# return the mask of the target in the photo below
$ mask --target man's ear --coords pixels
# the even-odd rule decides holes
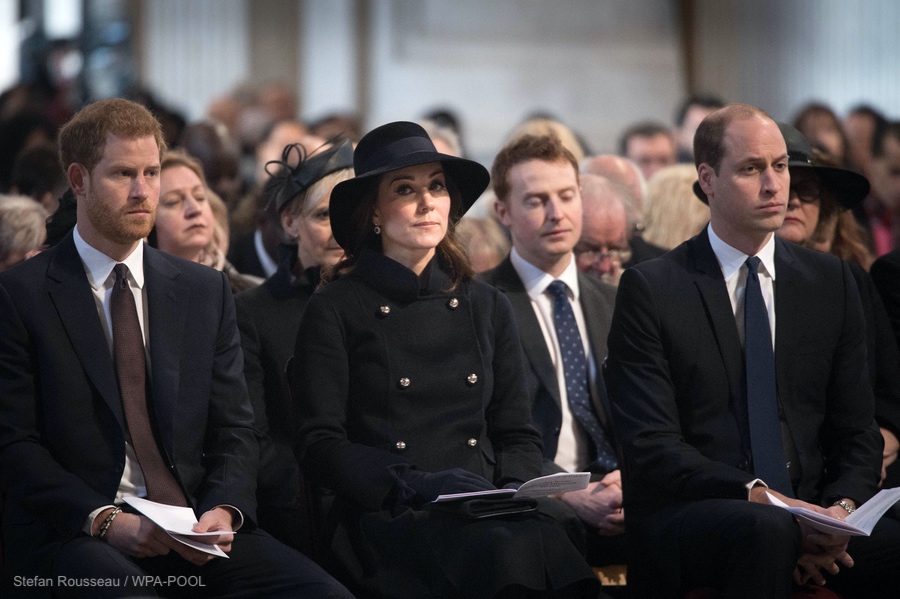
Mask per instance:
[[[78,163],[71,163],[66,172],[69,185],[78,200],[85,197],[89,178],[89,174],[84,166]]]
[[[701,163],[698,167],[698,180],[701,188],[708,197],[712,195],[713,189],[713,179],[716,175],[714,169],[707,163]]]
[[[494,210],[501,224],[508,228],[510,227],[511,222],[509,212],[509,207],[506,202],[499,200],[495,200],[494,205]]]

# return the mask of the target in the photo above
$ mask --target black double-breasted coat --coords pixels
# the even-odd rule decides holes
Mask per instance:
[[[591,572],[560,526],[543,515],[520,520],[466,521],[455,516],[392,505],[398,481],[396,465],[407,465],[427,473],[462,467],[500,486],[533,478],[541,474],[542,450],[540,436],[530,423],[530,409],[524,388],[521,346],[508,300],[498,290],[477,281],[465,282],[449,293],[451,281],[434,259],[421,279],[409,269],[379,253],[365,251],[349,274],[321,288],[309,301],[298,332],[291,385],[298,431],[297,449],[303,470],[334,492],[338,529],[331,547],[356,584],[398,596],[452,595],[487,596],[511,583],[533,588],[559,588],[591,578]]]

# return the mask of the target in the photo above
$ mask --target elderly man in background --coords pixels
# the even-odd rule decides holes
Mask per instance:
[[[47,236],[46,223],[48,212],[43,206],[29,197],[0,195],[0,272],[4,271],[21,262],[39,253],[44,245]]]
[[[582,229],[580,238],[574,249],[578,270],[603,282],[617,287],[624,266],[631,258],[630,242],[634,231],[633,212],[626,188],[598,175],[583,174],[580,176],[583,208]]]
[[[630,254],[630,258],[623,263],[622,268],[627,268],[643,261],[657,257],[665,253],[665,249],[648,242],[642,238],[643,224],[643,211],[647,190],[647,183],[636,164],[626,158],[614,155],[599,155],[583,159],[579,167],[582,173],[598,175],[606,179],[622,191],[630,229],[628,234]]]

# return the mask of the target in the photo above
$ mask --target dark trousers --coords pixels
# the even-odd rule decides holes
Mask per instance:
[[[714,589],[723,597],[776,599],[791,597],[792,574],[800,554],[801,537],[799,527],[790,513],[778,507],[756,504],[745,500],[709,499],[669,506],[648,516],[629,511],[626,520],[626,540],[628,547],[628,584],[630,596],[643,598],[678,597],[692,589],[706,587]]]
[[[854,560],[854,566],[848,569],[841,567],[842,571],[834,577],[827,577],[827,585],[848,599],[863,599],[896,598],[898,594],[898,580],[900,580],[900,522],[892,518],[884,517],[877,523],[870,537],[852,537],[847,551]]]
[[[140,559],[128,557],[101,540],[90,537],[80,537],[65,544],[58,553],[53,566],[54,593],[56,597],[102,598],[111,597],[142,597],[283,598],[287,599],[306,598],[338,599],[353,598],[349,591],[308,558],[279,542],[263,531],[258,530],[235,535],[229,559],[218,558],[202,566],[194,566],[172,551],[168,555]],[[60,576],[74,585],[81,581],[110,581],[121,586],[62,586]]]

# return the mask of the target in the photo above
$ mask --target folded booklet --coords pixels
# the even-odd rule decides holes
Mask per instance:
[[[497,489],[482,491],[441,495],[435,499],[434,503],[457,501],[479,497],[484,498],[492,497],[503,498],[536,498],[573,491],[581,490],[587,487],[591,476],[590,472],[567,473],[562,472],[533,479],[522,484],[518,490],[512,489]]]
[[[869,536],[880,518],[890,508],[900,499],[900,487],[882,490],[862,505],[844,520],[839,519],[805,508],[789,506],[769,493],[767,495],[772,504],[786,509],[815,529],[828,534],[858,536]]]
[[[126,497],[125,502],[132,506],[157,525],[173,538],[181,543],[198,550],[215,556],[228,558],[227,554],[214,544],[204,543],[197,539],[204,537],[215,537],[225,533],[222,531],[199,533],[193,532],[193,525],[198,523],[192,508],[174,506],[162,504],[138,497]]]

